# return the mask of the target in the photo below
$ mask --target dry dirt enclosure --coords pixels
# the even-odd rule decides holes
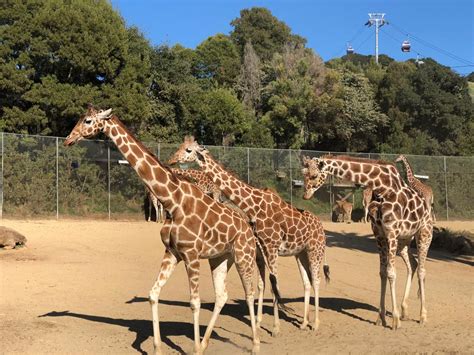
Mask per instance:
[[[56,354],[145,353],[152,353],[152,335],[151,312],[147,299],[149,290],[159,269],[163,248],[159,235],[160,224],[140,222],[73,221],[11,221],[1,223],[15,229],[28,238],[28,248],[0,251],[0,353]],[[318,333],[298,329],[303,309],[303,287],[293,258],[279,258],[280,287],[283,295],[295,313],[282,314],[280,337],[272,338],[270,333],[272,321],[270,295],[267,289],[261,342],[261,354],[365,353],[398,352],[451,352],[474,353],[474,303],[473,260],[456,258],[446,252],[430,251],[427,267],[427,292],[428,322],[424,327],[418,324],[419,306],[416,281],[410,297],[410,320],[402,323],[402,328],[396,331],[374,325],[379,297],[378,257],[374,240],[370,238],[370,226],[359,223],[345,224],[325,223],[328,239],[328,259],[331,269],[332,282],[321,287],[321,325]],[[163,290],[159,307],[164,353],[189,353],[192,349],[192,317],[188,302],[189,295],[184,266],[180,264]],[[228,276],[229,301],[218,320],[207,354],[248,353],[251,348],[249,320],[240,281],[234,268]],[[201,264],[201,329],[202,335],[212,312],[214,298],[209,268],[204,260]],[[402,260],[397,258],[397,296],[400,302],[405,280],[405,269]],[[474,222],[438,223],[455,230],[474,230]]]

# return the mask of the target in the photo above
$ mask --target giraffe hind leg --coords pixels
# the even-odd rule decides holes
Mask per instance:
[[[296,259],[304,287],[304,305],[303,322],[300,326],[300,329],[306,329],[309,323],[309,309],[311,286],[311,276],[309,264],[308,257],[306,250],[305,250],[295,257]]]
[[[417,263],[415,259],[410,251],[410,240],[405,241],[400,241],[398,249],[401,256],[406,266],[407,270],[407,277],[404,294],[401,306],[401,320],[408,320],[408,303],[407,303],[414,273],[417,268]]]

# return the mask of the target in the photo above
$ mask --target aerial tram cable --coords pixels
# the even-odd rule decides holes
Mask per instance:
[[[412,34],[405,31],[401,28],[391,22],[390,21],[390,25],[396,30],[405,36],[410,36],[411,39],[416,41],[423,45],[441,53],[451,58],[452,59],[456,60],[465,64],[474,64],[474,62],[464,59],[454,54],[435,45]]]

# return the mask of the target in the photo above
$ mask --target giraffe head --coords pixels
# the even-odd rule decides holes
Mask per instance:
[[[394,162],[402,162],[404,158],[404,156],[403,155],[399,155],[395,160]]]
[[[183,143],[179,147],[172,157],[169,159],[168,164],[182,163],[189,162],[196,162],[200,163],[203,159],[203,155],[208,152],[205,148],[200,145],[195,141],[193,136],[186,136]]]
[[[89,105],[86,114],[81,117],[73,129],[64,142],[64,146],[69,146],[74,144],[85,138],[90,138],[96,135],[103,130],[104,126],[104,122],[111,117],[111,113],[112,109],[104,110],[97,110],[91,105]]]
[[[327,165],[323,159],[317,158],[312,159],[305,156],[303,159],[303,167],[302,171],[304,178],[304,199],[310,199],[313,195],[324,183],[327,177],[328,173],[327,169]]]

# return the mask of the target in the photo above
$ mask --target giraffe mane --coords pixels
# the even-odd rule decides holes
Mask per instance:
[[[393,162],[382,160],[369,159],[344,155],[335,155],[327,154],[320,157],[322,159],[336,159],[351,162],[369,163],[383,165],[387,165],[394,166]]]
[[[184,181],[181,179],[173,173],[172,172],[170,168],[159,161],[155,154],[150,151],[150,149],[145,146],[141,141],[137,140],[136,139],[136,143],[140,149],[149,154],[152,158],[154,160],[162,167],[170,173],[171,178],[174,183],[178,183],[180,181]],[[115,114],[113,114],[110,119],[112,121],[122,128],[128,135],[134,136],[131,132]]]

